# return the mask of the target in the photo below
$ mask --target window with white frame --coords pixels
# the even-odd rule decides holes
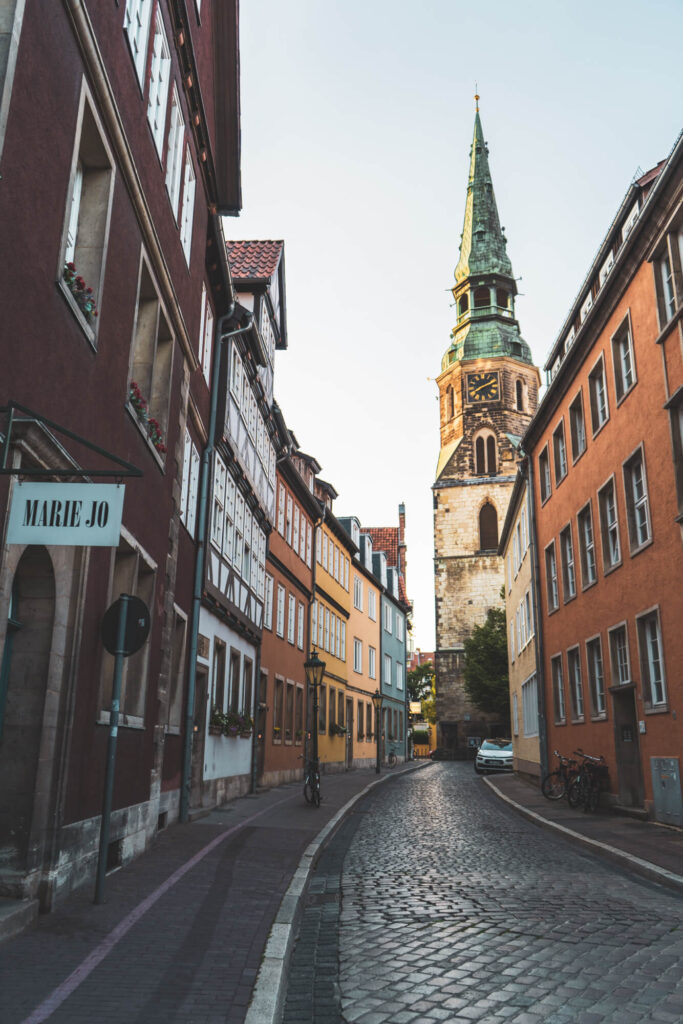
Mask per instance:
[[[338,618],[336,618],[336,656],[341,659],[346,656],[342,656],[341,635],[341,620]]]
[[[225,492],[224,523],[222,543],[222,551],[225,557],[230,564],[235,564],[235,521],[236,487],[235,479],[228,473],[226,481]],[[235,567],[239,569],[240,565]]]
[[[377,617],[376,606],[376,593],[368,586],[368,615],[371,620],[376,621]]]
[[[277,606],[276,629],[276,633],[280,638],[284,638],[285,601],[285,589],[282,585],[278,584],[277,593]]]
[[[207,385],[210,379],[213,336],[214,314],[207,293],[206,284],[202,284],[202,292],[200,318],[199,351],[199,360]]]
[[[234,341],[231,348],[230,390],[236,404],[240,409],[242,401],[242,379],[243,375],[242,358]]]
[[[384,601],[384,627],[385,631],[391,633],[393,625],[392,608],[388,601]]]
[[[398,691],[403,691],[404,687],[404,666],[400,661],[396,663],[396,687]]]
[[[312,565],[312,527],[310,523],[307,523],[306,535],[306,557],[305,559],[309,569]]]
[[[244,531],[245,509],[245,502],[241,493],[236,490],[235,501],[235,515],[234,544],[233,563],[238,572],[241,572],[244,554]]]
[[[598,498],[604,570],[606,572],[621,564],[621,556],[614,476],[598,491]]]
[[[557,655],[551,658],[551,667],[553,694],[554,719],[556,724],[560,724],[564,723],[566,719],[565,712],[564,687],[563,678],[562,659],[562,655]]]
[[[318,526],[316,529],[316,559],[318,564],[322,564],[322,541],[323,535],[322,528]]]
[[[576,596],[576,583],[573,544],[571,529],[571,524],[568,524],[560,534],[560,546],[562,563],[563,583],[563,595],[565,603],[572,599]]]
[[[368,648],[368,674],[371,679],[376,679],[376,649],[370,645]]]
[[[344,588],[348,593],[349,589],[349,569],[350,563],[349,558],[345,556],[344,563]]]
[[[673,277],[671,261],[667,251],[658,262],[659,273],[661,278],[662,294],[663,301],[662,306],[664,315],[662,318],[662,324],[667,323],[674,315],[676,308]]]
[[[285,533],[285,529],[284,525],[285,521],[285,510],[286,494],[284,486],[280,481],[278,495],[278,513],[277,524],[278,532],[284,537]]]
[[[292,545],[295,551],[298,552],[299,544],[300,511],[298,505],[294,504],[293,532],[292,539]]]
[[[538,735],[538,719],[539,715],[538,706],[538,688],[536,675],[534,674],[522,684],[522,702],[523,724],[523,732],[525,737],[533,737]]]
[[[253,586],[252,576],[253,558],[253,538],[254,526],[253,515],[245,502],[242,556],[241,565],[237,567],[240,572],[242,578],[248,586]]]
[[[303,603],[298,602],[297,645],[300,650],[304,650],[305,613],[305,607]]]
[[[581,666],[580,661],[580,649],[576,647],[567,651],[569,682],[570,694],[573,720],[579,720],[583,719],[584,713],[584,709]]]
[[[510,662],[514,664],[515,658],[515,653],[516,649],[515,644],[515,623],[510,620],[509,627],[510,655]]]
[[[539,481],[541,500],[542,504],[551,496],[551,483],[549,457],[547,444],[540,454],[538,459],[539,469]]]
[[[613,362],[617,403],[619,403],[634,386],[636,382],[635,364],[631,331],[628,318],[622,325],[612,339]]]
[[[327,572],[328,566],[328,549],[329,543],[327,534],[323,533],[322,554],[322,563],[323,567]]]
[[[525,611],[527,631],[527,638],[530,640],[534,635],[534,624],[533,609],[531,595],[531,591],[527,590],[524,597]]]
[[[190,261],[196,181],[196,177],[190,147],[186,146],[185,167],[180,225],[180,240],[186,260],[189,266]]]
[[[518,700],[517,692],[513,693],[512,709],[512,713],[513,735],[518,736],[519,734],[519,723]]]
[[[273,595],[273,588],[274,584],[273,577],[266,573],[265,580],[264,622],[264,628],[270,630],[272,629]]]
[[[170,52],[163,23],[161,7],[158,5],[156,12],[151,62],[150,66],[147,116],[158,155],[162,157],[170,80],[171,66]]]
[[[580,319],[582,323],[590,311],[592,307],[593,303],[593,297],[590,292],[586,297],[580,308]]]
[[[555,542],[553,541],[545,550],[546,580],[547,590],[548,610],[553,611],[559,607],[559,597],[557,573],[557,565],[555,549]]]
[[[564,431],[564,423],[562,420],[553,433],[554,467],[555,465],[555,481],[556,487],[567,474],[567,459],[565,438]]]
[[[326,606],[324,618],[325,619],[324,642],[324,648],[327,652],[331,652],[330,641],[330,610]]]
[[[325,650],[324,637],[324,631],[325,609],[321,602],[319,605],[318,626],[318,646],[321,650]]]
[[[599,717],[604,716],[606,712],[605,689],[602,655],[601,637],[597,636],[586,642],[586,652],[592,717]]]
[[[603,355],[602,354],[589,375],[589,389],[591,414],[593,436],[602,428],[609,418],[609,411]]]
[[[190,535],[194,537],[196,513],[200,459],[199,453],[190,436],[187,427],[185,431],[183,465],[181,487],[180,512],[180,518]]]
[[[623,465],[623,474],[630,548],[632,554],[650,542],[652,536],[648,492],[643,452],[640,446]]]
[[[667,696],[660,622],[658,608],[636,617],[643,690],[643,697],[646,707],[652,709],[665,706],[667,702]]]
[[[292,546],[293,532],[293,499],[291,494],[287,494],[286,522],[285,527],[285,538],[288,545]]]
[[[391,685],[392,681],[392,661],[390,655],[386,654],[385,653],[383,661],[383,675],[382,682],[387,685]]]
[[[399,641],[404,641],[404,620],[402,616],[396,611],[396,636]]]
[[[354,671],[358,673],[362,673],[362,642],[359,638],[354,638]]]
[[[583,590],[595,583],[597,579],[597,571],[591,502],[590,502],[578,512],[577,518]]]
[[[344,661],[346,660],[346,623],[342,621],[341,628],[341,660]]]
[[[354,574],[354,607],[361,612],[363,609],[363,589],[362,580],[358,575]]]
[[[582,391],[580,391],[569,407],[570,431],[573,461],[576,461],[583,453],[586,449],[586,435],[583,405]]]
[[[165,439],[167,430],[173,357],[173,335],[156,287],[144,257],[140,269],[138,299],[135,321],[129,390],[129,408],[133,409],[141,429],[149,438],[157,453],[163,457],[166,452]],[[146,403],[146,420],[140,418],[139,410],[142,400]]]
[[[172,92],[171,110],[170,114],[166,163],[166,172],[165,183],[174,217],[177,221],[182,169],[182,160],[185,142],[185,125],[178,90],[174,84]]]
[[[307,525],[304,516],[303,509],[300,516],[300,531],[299,552],[299,556],[302,561],[305,561],[306,553],[306,527]]]
[[[314,600],[311,605],[311,646],[313,647],[317,646],[318,636],[318,601]]]
[[[295,641],[295,627],[296,601],[293,595],[289,595],[288,602],[288,615],[287,638],[288,642],[293,645]]]
[[[127,0],[124,18],[124,28],[131,51],[136,72],[139,83],[143,87],[146,66],[147,50],[150,24],[153,5],[152,0]]]
[[[214,454],[214,480],[212,498],[211,543],[220,551],[222,547],[224,520],[225,496],[226,477],[227,473],[225,465],[218,454]]]
[[[628,637],[626,624],[623,623],[608,630],[612,678],[613,684],[622,685],[631,682],[630,656],[629,652]]]

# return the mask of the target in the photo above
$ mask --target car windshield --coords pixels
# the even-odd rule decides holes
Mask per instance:
[[[484,740],[480,749],[485,750],[512,750],[512,741],[508,739],[496,738]]]

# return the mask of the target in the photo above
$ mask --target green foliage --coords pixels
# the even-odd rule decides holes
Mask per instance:
[[[504,610],[497,608],[491,608],[484,624],[473,628],[472,635],[464,642],[465,654],[464,684],[466,693],[476,706],[483,712],[500,714],[507,724],[510,716],[506,618]]]
[[[435,684],[433,680],[432,683],[429,695],[423,698],[421,704],[423,719],[432,724],[436,724],[436,703]]]
[[[427,661],[408,672],[406,677],[407,685],[407,690],[410,701],[417,701],[421,700],[430,693],[434,682],[434,669],[431,661]]]

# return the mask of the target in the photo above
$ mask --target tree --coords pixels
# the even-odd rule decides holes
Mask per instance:
[[[410,701],[419,701],[430,694],[434,680],[434,670],[430,660],[408,671],[406,678],[408,696]]]
[[[510,715],[506,619],[504,610],[497,608],[490,608],[484,625],[475,626],[470,637],[464,642],[465,656],[464,683],[465,691],[477,708],[484,712],[499,714],[505,722],[509,722]]]
[[[436,717],[435,684],[432,682],[429,695],[423,697],[421,704],[422,714],[424,720],[432,724],[436,724]]]

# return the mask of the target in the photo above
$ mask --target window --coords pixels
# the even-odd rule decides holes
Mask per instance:
[[[322,684],[320,688],[319,711],[319,733],[326,733],[327,717],[327,687]]]
[[[546,576],[548,611],[551,612],[559,607],[559,599],[557,573],[557,566],[554,540],[545,550]]]
[[[330,610],[326,607],[324,611],[324,647],[325,651],[329,652],[331,651],[330,644]]]
[[[567,474],[567,459],[564,429],[564,422],[562,421],[553,433],[553,444],[555,475],[555,481],[556,487]]]
[[[198,350],[199,354],[199,361],[201,365],[204,376],[208,384],[210,379],[212,346],[213,342],[213,331],[214,317],[212,308],[207,296],[207,289],[203,283],[202,292],[200,318],[199,346]]]
[[[349,558],[345,556],[344,563],[344,588],[348,593],[349,587],[349,567],[350,565]]]
[[[186,149],[182,206],[180,226],[180,240],[186,260],[189,266],[190,260],[195,193],[196,177],[189,145]]]
[[[399,641],[404,641],[404,620],[402,616],[396,611],[396,636]]]
[[[306,563],[310,569],[312,565],[312,528],[311,524],[307,522],[306,535]]]
[[[624,463],[623,472],[630,548],[632,554],[636,552],[651,541],[651,529],[649,503],[643,452],[642,446]]]
[[[519,722],[518,701],[518,697],[517,692],[513,693],[512,713],[513,731],[513,735],[518,736],[519,734]]]
[[[386,600],[383,605],[384,615],[384,628],[386,632],[392,633],[393,622],[392,621],[392,607]]]
[[[511,665],[515,660],[515,653],[516,649],[515,644],[515,623],[510,620],[509,627],[510,653],[510,659]]]
[[[357,702],[357,739],[361,740],[364,739],[365,734],[364,729],[364,709],[365,705],[359,700]]]
[[[305,561],[306,555],[306,528],[307,524],[305,520],[303,511],[301,511],[300,520],[300,533],[299,552],[299,556],[302,561]]]
[[[374,710],[371,704],[367,702],[366,707],[366,717],[367,739],[372,739],[373,735],[373,721],[374,723],[373,710]]]
[[[609,640],[612,680],[615,685],[622,685],[631,682],[630,659],[626,624],[624,623],[609,630]]]
[[[344,694],[342,690],[339,690],[338,695],[338,715],[337,719],[340,726],[344,727],[346,723],[345,724],[344,707]],[[348,725],[350,726],[351,722],[349,721]]]
[[[295,640],[295,624],[296,602],[295,597],[289,594],[288,603],[288,614],[287,635],[287,639],[290,644],[294,644]]]
[[[230,658],[229,685],[229,710],[237,714],[240,712],[240,698],[241,654],[237,651],[231,649]]]
[[[292,741],[294,706],[294,685],[291,683],[287,683],[285,693],[284,737],[286,742],[291,743]]]
[[[617,404],[621,402],[628,392],[632,389],[636,382],[634,355],[629,321],[627,319],[614,336],[612,340],[613,361]]]
[[[328,720],[331,732],[332,732],[332,728],[336,723],[337,720],[336,715],[337,706],[336,701],[336,689],[330,686],[329,693],[329,715]]]
[[[325,609],[321,602],[319,605],[318,624],[318,647],[322,650],[324,650],[324,623]]]
[[[597,434],[609,418],[609,411],[603,357],[601,356],[589,376],[589,387],[592,427],[593,435]]]
[[[591,505],[590,501],[578,514],[577,519],[578,527],[583,590],[595,583],[597,579],[597,574]]]
[[[571,529],[570,523],[560,534],[560,546],[562,563],[563,583],[563,595],[565,603],[572,599],[576,596],[576,584],[573,545]]]
[[[596,637],[586,642],[586,648],[591,705],[591,712],[593,717],[604,717],[606,712],[605,693],[605,688],[603,668],[601,641],[600,637]]]
[[[292,541],[292,545],[295,551],[298,552],[299,544],[300,511],[298,505],[294,504],[293,534]]]
[[[138,80],[141,86],[143,85],[146,65],[147,47],[152,9],[152,0],[127,0],[124,18],[124,30],[127,36],[131,51]]]
[[[341,637],[341,620],[338,618],[336,618],[336,656],[342,660]]]
[[[171,59],[160,7],[157,7],[150,69],[148,107],[147,116],[158,155],[162,156],[170,79]]]
[[[534,635],[535,630],[531,595],[531,591],[527,590],[524,599],[527,634],[527,639],[530,640]]]
[[[604,571],[607,573],[621,563],[621,555],[614,478],[612,477],[601,489],[598,493],[598,499]]]
[[[303,688],[297,684],[295,698],[295,742],[300,744],[302,742],[303,734]]]
[[[59,274],[62,293],[92,342],[95,338],[98,314],[97,305],[101,300],[106,258],[106,246],[112,201],[114,180],[114,163],[104,135],[84,85],[79,106],[79,128],[76,140],[70,186],[67,196],[62,244],[62,256]]]
[[[354,637],[354,671],[358,673],[362,673],[362,643],[360,639]]]
[[[480,550],[484,551],[489,550],[497,550],[498,542],[497,514],[493,505],[487,501],[480,510],[479,515],[479,534]]]
[[[361,578],[358,575],[354,574],[354,607],[362,612],[363,609],[363,587]]]
[[[565,707],[563,681],[562,658],[560,654],[551,658],[551,668],[553,692],[554,719],[556,724],[560,724],[565,722]]]
[[[522,380],[518,378],[515,383],[516,405],[517,411],[524,411],[524,391],[523,384]]]
[[[323,567],[327,572],[328,566],[328,538],[326,534],[323,534],[322,559],[322,563]]]
[[[286,494],[285,489],[282,483],[279,484],[278,499],[278,521],[277,525],[278,531],[284,537],[284,529],[285,507]]]
[[[495,435],[489,430],[483,430],[477,434],[474,443],[475,467],[475,474],[480,475],[494,475],[497,470],[497,448]]]
[[[572,451],[572,457],[574,462],[581,456],[586,449],[586,437],[582,395],[581,390],[572,403],[569,409],[570,431]]]
[[[593,298],[590,292],[585,299],[580,309],[580,320],[582,323],[590,311],[592,307],[593,303]]]
[[[384,657],[382,683],[390,686],[392,682],[392,663],[390,655],[385,654]]]
[[[667,252],[659,261],[659,271],[661,278],[664,316],[662,319],[662,325],[670,320],[674,314],[676,307],[675,297],[673,283],[673,277],[670,258]]]
[[[242,707],[243,713],[251,717],[254,710],[253,703],[253,663],[245,657],[244,661]]]
[[[643,698],[647,707],[651,709],[666,705],[667,701],[661,633],[659,617],[659,613],[656,609],[643,614],[636,619],[638,634],[638,640],[643,689]]]
[[[368,674],[371,679],[376,679],[376,649],[370,645],[368,648]]]
[[[272,626],[273,596],[273,586],[274,584],[273,577],[266,573],[265,580],[265,592],[264,615],[264,628],[271,630]]]
[[[572,719],[576,721],[584,719],[582,681],[580,659],[580,652],[578,647],[567,651],[569,677],[569,681],[572,715]]]
[[[398,691],[403,691],[404,687],[404,667],[401,662],[397,662],[396,667],[396,687]]]
[[[538,706],[538,693],[537,678],[534,674],[522,684],[522,698],[523,728],[524,736],[529,737],[533,737],[538,735],[538,719],[539,715]]]
[[[299,602],[298,607],[298,619],[297,642],[298,649],[304,650],[304,638],[305,616],[305,607],[303,603]]]
[[[285,603],[285,588],[278,584],[277,595],[277,607],[276,632],[279,637],[284,638],[284,625]]]
[[[543,503],[548,500],[551,494],[551,484],[549,460],[548,447],[546,446],[540,454],[538,462],[539,466],[539,482],[541,501]]]
[[[683,514],[683,386],[677,390],[668,403],[670,422],[677,501],[679,517]],[[683,249],[683,233],[681,244]],[[683,261],[683,252],[681,257]]]
[[[286,522],[285,537],[288,545],[292,546],[293,530],[293,498],[289,493],[287,496],[287,503]]]
[[[174,604],[173,609],[173,626],[171,656],[171,673],[168,697],[166,731],[179,734],[182,723],[182,701],[186,644],[186,634],[187,620],[186,616],[178,606]]]
[[[212,702],[220,711],[225,710],[225,692],[226,670],[226,648],[225,643],[215,637],[214,644],[212,689]]]
[[[273,742],[281,742],[281,732],[283,721],[283,704],[284,680],[280,678],[275,678],[273,709]]]
[[[129,397],[129,408],[133,410],[140,428],[158,453],[163,456],[166,450],[163,440],[167,430],[173,355],[173,337],[163,308],[144,257],[141,263],[138,290],[138,298],[134,330]],[[146,420],[139,413],[142,400],[146,403]],[[155,420],[159,431],[152,433],[150,425]],[[153,440],[158,435],[159,441]]]
[[[181,179],[182,159],[185,142],[185,124],[182,113],[178,91],[174,84],[172,95],[166,162],[166,175],[165,182],[174,217],[177,221]]]
[[[185,433],[180,505],[180,518],[190,535],[194,537],[196,514],[198,481],[200,461],[199,453],[191,438],[187,428]]]
[[[341,660],[344,661],[346,660],[346,623],[342,621],[341,626]]]
[[[376,606],[376,593],[368,586],[368,615],[371,620],[376,621],[377,617]]]

